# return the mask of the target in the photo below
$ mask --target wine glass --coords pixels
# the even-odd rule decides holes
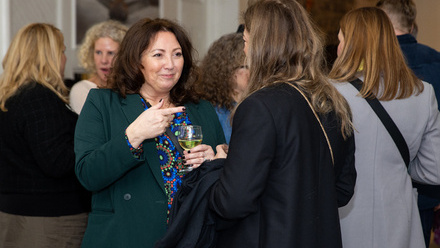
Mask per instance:
[[[179,127],[178,141],[181,147],[186,150],[189,150],[198,145],[202,143],[203,133],[202,135],[202,130],[201,126],[195,125],[184,125]],[[179,170],[182,172],[187,172],[192,171],[192,167],[188,165],[184,168]]]

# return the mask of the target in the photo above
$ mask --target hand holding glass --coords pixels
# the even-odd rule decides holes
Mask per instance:
[[[182,148],[186,150],[189,150],[198,145],[202,143],[203,136],[202,134],[202,130],[201,126],[195,125],[188,125],[184,126],[180,126],[179,128],[178,141]],[[188,166],[187,167],[180,170],[182,172],[187,172],[192,171],[192,167]]]

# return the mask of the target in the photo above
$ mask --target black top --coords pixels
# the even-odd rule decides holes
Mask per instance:
[[[57,216],[75,214],[89,211],[90,206],[89,193],[80,185],[74,173],[75,157],[73,147],[73,138],[77,117],[55,93],[40,84],[34,83],[24,87],[6,102],[7,112],[0,111],[0,211],[12,214],[35,216]]]

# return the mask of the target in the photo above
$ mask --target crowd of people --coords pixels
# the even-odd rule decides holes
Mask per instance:
[[[440,205],[440,127],[440,116],[437,98],[440,87],[440,54],[433,49],[418,43],[414,36],[416,9],[412,0],[379,0],[376,6],[352,9],[340,20],[337,55],[331,70],[327,71],[322,34],[302,5],[295,0],[250,0],[237,32],[226,34],[214,41],[199,65],[190,37],[182,26],[168,19],[141,19],[130,27],[111,20],[94,25],[87,32],[78,54],[79,61],[91,76],[68,89],[63,82],[66,59],[62,32],[51,24],[33,23],[22,28],[13,39],[2,63],[4,71],[0,78],[0,247],[325,247],[363,247],[420,248],[429,246],[435,211]],[[184,151],[177,141],[180,126],[197,125],[203,129],[202,143]]]

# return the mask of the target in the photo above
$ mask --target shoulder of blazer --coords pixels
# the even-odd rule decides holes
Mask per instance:
[[[198,109],[201,109],[206,108],[210,106],[212,107],[212,106],[208,101],[201,99],[200,99],[198,103],[188,102],[184,104],[187,107]]]
[[[187,109],[186,111],[189,116],[190,120],[194,123],[199,125],[211,127],[205,131],[210,132],[212,131],[213,134],[219,133],[223,134],[223,130],[220,123],[216,112],[214,108],[211,103],[205,100],[200,100],[199,103],[186,103],[185,106]],[[224,135],[219,141],[221,143],[225,143]]]
[[[277,104],[283,99],[288,99],[291,101],[300,100],[302,103],[304,99],[301,94],[287,83],[278,83],[276,84],[270,85],[260,89],[253,93],[249,96],[243,102],[255,101],[259,101],[264,102],[268,104]],[[285,107],[287,106],[281,105],[278,107]],[[307,105],[307,102],[304,101],[304,104]]]
[[[133,104],[140,97],[136,94],[130,94],[125,97],[127,98],[124,98],[118,93],[110,89],[99,89],[95,88],[90,90],[88,94],[86,102],[87,101],[91,101],[95,104],[105,108],[105,106],[109,106],[109,104],[115,104],[122,106]]]
[[[35,82],[33,82],[20,88],[6,103],[9,110],[14,108],[19,109],[25,109],[25,113],[29,114],[34,111],[43,111],[47,113],[51,111],[61,111],[69,109],[69,108],[57,94],[50,89],[43,85]],[[18,102],[21,104],[14,104]],[[40,104],[35,104],[37,102]]]
[[[211,104],[211,103],[205,100],[201,100],[197,103],[189,102],[184,104],[184,105],[187,109],[187,112],[194,117],[198,118],[203,117],[200,115],[206,115],[211,116],[214,112],[215,116],[217,116],[214,108]]]
[[[88,96],[89,97],[96,99],[104,99],[102,100],[109,98],[109,97],[115,95],[113,96],[117,96],[122,99],[124,99],[123,98],[119,96],[119,94],[109,89],[104,89],[92,88],[94,89],[90,89]]]

